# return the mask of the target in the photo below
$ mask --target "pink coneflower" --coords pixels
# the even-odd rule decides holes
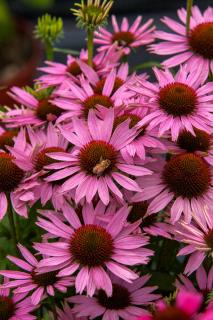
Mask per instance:
[[[48,153],[52,152],[57,153],[65,152],[68,146],[68,142],[61,134],[59,130],[50,123],[49,123],[46,131],[40,129],[34,130],[28,127],[27,134],[23,136],[22,145],[22,149],[18,151],[15,146],[10,149],[11,154],[17,157],[21,165],[24,160],[28,161],[31,171],[31,176],[30,177],[33,183],[33,176],[35,184],[34,189],[35,193],[37,196],[37,200],[40,199],[43,206],[51,199],[55,209],[60,208],[63,197],[60,193],[60,186],[62,183],[60,180],[55,183],[45,181],[45,179],[52,171],[45,169],[47,165],[54,164],[54,168],[61,169],[61,165],[55,160],[49,157]],[[61,175],[61,179],[65,178]]]
[[[109,270],[114,274],[126,281],[130,283],[139,276],[134,272],[125,266],[130,266],[140,264],[147,264],[153,252],[149,249],[143,248],[148,242],[148,238],[143,235],[134,234],[134,230],[138,227],[138,223],[126,226],[126,219],[128,215],[128,207],[123,207],[114,214],[112,219],[104,222],[98,219],[96,212],[92,205],[87,204],[82,209],[82,224],[76,212],[70,207],[64,208],[63,214],[69,224],[69,226],[56,217],[54,213],[46,212],[46,219],[39,218],[38,225],[56,237],[60,237],[60,241],[49,243],[39,243],[35,244],[35,248],[41,253],[50,256],[39,263],[41,270],[52,270],[60,268],[59,276],[64,276],[71,275],[78,270],[75,283],[76,292],[81,294],[86,288],[88,296],[93,296],[96,289],[103,289],[108,296],[112,295],[112,284],[110,279],[105,270]]]
[[[149,204],[148,211],[149,214],[156,213],[162,210],[171,202],[171,207],[170,211],[171,217],[171,222],[174,223],[179,220],[181,214],[184,214],[186,221],[190,222],[193,211],[198,217],[205,206],[209,206],[211,209],[213,192],[212,187],[212,169],[202,158],[195,154],[191,153],[184,153],[179,155],[173,156],[168,160],[161,158],[157,158],[155,163],[152,163],[147,167],[155,171],[153,175],[149,177],[140,178],[137,180],[143,191],[133,197],[133,201],[137,202],[152,199]]]
[[[192,292],[198,292],[202,294],[204,298],[203,300],[206,301],[206,299],[211,291],[213,286],[213,267],[211,267],[208,273],[206,271],[203,266],[200,266],[196,271],[196,282],[197,286],[195,287],[192,281],[189,280],[189,278],[182,274],[176,279],[175,284],[176,287],[181,290]]]
[[[173,57],[166,60],[163,63],[165,67],[173,67],[186,62],[188,70],[199,67],[202,72],[201,78],[204,83],[211,71],[213,74],[213,45],[212,47],[213,39],[213,7],[208,7],[202,14],[197,6],[192,7],[192,8],[192,15],[190,21],[190,30],[188,36],[186,32],[186,10],[183,8],[177,11],[181,23],[165,16],[161,21],[177,34],[160,31],[156,31],[155,36],[160,39],[165,40],[164,42],[158,44],[154,44],[150,46],[151,51],[159,55],[174,55]]]
[[[181,131],[176,142],[177,143],[168,143],[168,148],[172,153],[179,154],[187,152],[195,153],[199,155],[205,159],[212,167],[213,165],[213,136],[203,130],[195,129],[194,128],[195,136],[190,133],[191,132],[185,130]]]
[[[175,303],[176,304],[168,305],[163,301],[158,302],[156,305],[156,311],[153,312],[153,315],[147,315],[141,316],[138,320],[173,320],[179,319],[182,320],[193,320],[198,316],[198,312],[201,306],[202,302],[202,295],[201,295],[197,293],[191,293],[183,291],[180,291],[177,295]]]
[[[47,66],[38,69],[46,74],[38,78],[38,82],[45,86],[50,86],[61,85],[64,81],[68,80],[72,80],[75,82],[79,82],[79,77],[82,73],[81,67],[78,62],[79,59],[87,63],[88,59],[88,52],[82,49],[80,53],[79,58],[76,58],[70,55],[67,56],[67,63],[65,64],[54,62],[46,61]],[[118,64],[121,54],[115,48],[115,46],[111,46],[106,52],[102,52],[95,55],[93,59],[93,68],[100,74],[105,74],[108,72]]]
[[[35,307],[31,302],[30,298],[25,298],[26,294],[25,295],[21,294],[16,294],[10,295],[10,290],[1,286],[0,291],[0,319],[5,320],[36,320],[36,317],[30,314],[35,310]]]
[[[6,130],[1,127],[0,128],[0,150],[4,151],[8,151],[7,146],[13,146],[14,144],[14,140],[17,135],[18,135],[18,131],[16,130]]]
[[[149,44],[154,41],[154,36],[153,31],[155,30],[155,26],[151,26],[153,22],[153,19],[149,19],[146,23],[141,25],[142,16],[138,16],[130,28],[127,18],[123,18],[120,28],[118,25],[117,20],[115,16],[112,16],[112,22],[113,32],[111,33],[104,28],[99,28],[99,30],[95,32],[95,37],[94,42],[101,45],[98,49],[100,51],[108,50],[112,45],[116,43],[119,49],[126,55],[130,53],[131,49]]]
[[[149,103],[154,109],[138,124],[142,126],[147,125],[151,129],[157,127],[159,136],[161,136],[167,131],[171,132],[172,140],[177,140],[180,131],[184,130],[188,130],[194,135],[193,127],[207,132],[211,134],[212,132],[212,119],[213,83],[208,83],[202,86],[201,85],[199,68],[195,68],[187,72],[186,69],[181,67],[175,76],[168,70],[164,71],[156,68],[152,68],[159,83],[155,84],[145,81],[139,81],[139,84],[129,87],[134,91],[149,98]]]
[[[45,299],[46,295],[54,296],[56,290],[66,293],[68,287],[74,285],[74,278],[68,277],[58,276],[58,271],[54,271],[42,273],[38,273],[38,265],[39,261],[26,248],[19,244],[18,247],[24,259],[25,260],[11,256],[6,256],[10,261],[25,271],[1,270],[0,274],[4,276],[15,280],[7,282],[4,286],[6,288],[16,288],[14,291],[15,294],[27,293],[31,293],[31,301],[33,305],[39,304],[41,300]]]
[[[196,318],[199,320],[212,320],[213,318],[213,309],[211,308],[212,309],[208,310],[198,316],[200,317]]]
[[[156,130],[148,130],[145,125],[141,127],[137,124],[147,115],[147,109],[146,111],[141,107],[135,107],[134,109],[131,104],[131,108],[127,106],[125,110],[116,116],[114,122],[114,129],[123,122],[128,119],[130,120],[129,127],[132,128],[136,128],[138,133],[134,140],[121,150],[122,155],[128,162],[132,162],[134,157],[138,156],[140,159],[145,160],[147,150],[158,149],[165,150],[165,146],[156,137]]]
[[[12,128],[21,126],[32,125],[39,126],[47,123],[51,121],[55,121],[62,113],[64,111],[52,103],[53,94],[48,97],[40,99],[40,100],[24,90],[17,87],[13,87],[9,93],[8,93],[16,102],[21,104],[21,107],[10,110],[6,112],[3,120],[8,126]]]
[[[213,246],[213,218],[211,214],[205,209],[200,212],[200,217],[194,216],[195,223],[188,224],[181,220],[174,226],[173,233],[176,239],[188,245],[179,251],[178,255],[190,255],[190,257],[184,271],[184,273],[188,275],[190,274],[199,268],[207,255],[212,256]]]
[[[135,129],[129,129],[129,124],[128,120],[120,124],[113,132],[114,112],[112,108],[107,113],[103,121],[98,119],[93,110],[90,111],[87,126],[83,120],[73,118],[73,132],[60,129],[65,138],[75,146],[75,150],[71,153],[50,153],[49,156],[54,159],[61,161],[61,165],[64,169],[60,170],[46,178],[47,181],[56,181],[60,179],[62,175],[70,178],[62,184],[62,192],[67,192],[75,188],[75,201],[78,202],[85,197],[87,202],[91,202],[97,192],[104,205],[107,205],[110,200],[110,192],[118,197],[122,199],[122,189],[118,190],[118,185],[125,189],[133,191],[141,191],[138,185],[132,177],[150,175],[151,171],[141,166],[137,166],[130,164],[126,164],[121,155],[120,150],[130,143],[133,139],[135,135]],[[51,165],[51,169],[58,169],[57,166]]]
[[[30,169],[29,162],[25,158],[20,161],[18,154],[13,154],[8,152],[0,151],[0,219],[2,219],[7,211],[8,205],[8,201],[11,201],[13,207],[16,212],[17,213],[22,216],[27,217],[27,204],[33,203],[35,199],[35,195],[32,191],[32,183],[31,179],[27,176]],[[24,146],[23,139],[25,131],[21,130],[15,140],[14,147],[15,148],[20,151]],[[10,149],[9,145],[7,148]]]
[[[158,287],[156,286],[144,286],[150,278],[149,274],[141,277],[134,281],[130,284],[116,277],[111,276],[113,287],[112,297],[111,295],[109,298],[103,290],[98,290],[94,297],[88,297],[84,295],[74,296],[68,299],[69,302],[74,303],[73,311],[79,316],[86,316],[92,319],[102,316],[103,320],[107,319],[109,320],[123,318],[121,319],[127,320],[131,319],[133,320],[137,318],[144,313],[146,314],[148,312],[143,307],[150,305],[154,301],[160,298],[161,296],[152,292]]]
[[[63,310],[62,310],[58,308],[57,307],[57,312],[58,320],[87,320],[87,318],[85,317],[76,317],[73,312],[73,308],[72,310],[69,305],[65,301],[63,308]]]
[[[117,108],[122,106],[124,100],[130,98],[134,94],[124,86],[126,80],[128,75],[128,64],[122,64],[118,70],[112,69],[110,73],[103,77],[101,77],[88,65],[78,60],[78,62],[87,79],[81,77],[80,86],[70,81],[66,83],[66,87],[58,91],[58,97],[54,99],[53,103],[62,109],[67,112],[59,118],[58,122],[69,120],[74,116],[79,116],[87,119],[89,111],[93,109],[100,113],[101,115],[106,113],[110,107]]]

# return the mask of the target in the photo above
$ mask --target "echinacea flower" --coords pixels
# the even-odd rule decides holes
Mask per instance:
[[[206,301],[206,299],[211,291],[213,286],[213,267],[210,268],[209,272],[206,272],[205,268],[201,265],[196,271],[196,288],[195,286],[191,280],[186,276],[182,274],[176,279],[175,283],[176,289],[177,287],[180,291],[181,290],[192,292],[198,292],[202,294],[204,298],[203,300]]]
[[[0,127],[0,150],[4,151],[8,151],[7,146],[13,146],[14,144],[14,140],[18,133],[18,131],[16,130],[5,130],[4,128]]]
[[[18,214],[22,216],[27,217],[27,204],[33,203],[35,199],[35,195],[32,191],[32,182],[28,175],[31,167],[29,163],[26,158],[20,160],[18,154],[14,155],[10,152],[0,151],[0,220],[4,217],[7,211],[8,207],[8,201],[11,202],[14,209]],[[14,144],[14,148],[20,151],[22,148],[26,148],[23,139],[24,135],[24,131],[22,129],[18,134],[15,140]],[[6,149],[10,149],[9,145]]]
[[[200,309],[202,302],[202,295],[201,295],[197,293],[191,293],[183,291],[180,291],[177,295],[175,303],[171,305],[168,305],[163,301],[156,303],[156,309],[153,313],[152,315],[143,315],[137,319],[140,320],[174,320],[178,319],[181,320],[193,320],[197,319],[199,309]]]
[[[38,69],[44,73],[37,80],[43,87],[48,86],[60,86],[64,81],[68,80],[72,80],[77,83],[79,83],[79,78],[82,74],[81,68],[78,62],[79,59],[87,64],[88,60],[88,51],[83,49],[82,49],[80,53],[79,57],[74,57],[70,55],[67,56],[67,63],[65,64],[60,63],[56,62],[48,61],[45,62],[47,66]],[[108,51],[101,52],[93,56],[93,66],[94,70],[96,70],[99,75],[107,74],[111,69],[116,67],[119,61],[121,55],[115,48],[115,46],[111,46]]]
[[[39,273],[38,270],[38,264],[39,262],[31,252],[22,245],[17,245],[24,259],[17,258],[13,256],[6,256],[9,260],[20,268],[25,271],[4,270],[0,270],[0,274],[10,279],[15,279],[7,282],[4,286],[6,288],[15,288],[14,291],[15,294],[30,293],[30,298],[33,305],[39,304],[41,300],[45,299],[46,295],[55,296],[55,289],[64,293],[66,292],[68,287],[74,285],[74,278],[66,276],[58,276],[58,271],[54,271]]]
[[[165,142],[167,144],[168,150],[175,154],[179,154],[187,152],[194,153],[198,154],[199,155],[204,158],[206,162],[208,162],[212,167],[213,165],[213,136],[210,134],[202,130],[196,129],[194,129],[195,135],[186,130],[181,131],[176,142],[175,143]]]
[[[63,308],[63,310],[58,308],[57,309],[57,314],[58,320],[87,320],[87,318],[85,317],[76,317],[74,313],[73,314],[73,309],[71,309],[69,305],[65,301]]]
[[[134,140],[121,150],[122,155],[127,162],[132,162],[134,157],[138,156],[141,160],[145,160],[146,155],[146,151],[154,149],[158,149],[165,150],[165,147],[162,142],[157,139],[157,134],[156,130],[147,130],[146,126],[142,127],[141,128],[138,124],[147,114],[149,112],[142,107],[136,107],[134,108],[127,105],[123,112],[119,113],[115,118],[114,123],[114,129],[123,122],[128,119],[130,120],[129,127],[137,129],[137,135]]]
[[[119,49],[126,55],[130,53],[132,49],[138,47],[143,46],[149,44],[154,41],[154,33],[155,27],[151,26],[153,22],[153,19],[149,19],[145,24],[141,24],[142,16],[138,16],[132,25],[130,27],[127,18],[123,18],[120,28],[118,25],[117,20],[115,16],[112,16],[112,23],[113,31],[112,33],[106,30],[105,28],[101,27],[95,32],[95,36],[94,43],[101,45],[98,49],[99,51],[108,50],[112,45],[116,43]]]
[[[54,121],[62,114],[63,110],[58,107],[52,103],[53,95],[45,98],[39,99],[34,96],[30,93],[24,90],[17,87],[12,87],[10,92],[8,93],[17,103],[21,104],[21,106],[10,110],[6,112],[3,120],[9,128],[19,127],[23,126],[30,125],[40,126],[49,122]]]
[[[189,275],[196,270],[201,266],[206,256],[212,257],[213,247],[213,219],[211,213],[206,209],[202,210],[199,217],[194,216],[194,221],[189,224],[181,220],[173,227],[173,233],[176,239],[187,245],[179,251],[178,255],[181,256],[190,255],[190,256],[184,271],[185,274]]]
[[[200,317],[196,318],[199,320],[212,320],[213,318],[213,310],[212,308],[208,310],[207,310],[198,316]]]
[[[35,309],[35,307],[31,302],[30,298],[29,297],[25,298],[27,294],[10,294],[10,289],[6,288],[5,288],[1,286],[0,291],[0,319],[3,320],[36,320],[36,317],[31,314]]]
[[[67,180],[63,183],[61,190],[65,193],[75,188],[75,201],[78,202],[85,197],[87,202],[91,202],[97,192],[104,205],[107,205],[110,200],[110,192],[118,197],[122,199],[122,189],[118,190],[118,185],[125,189],[133,191],[141,191],[138,185],[132,177],[151,175],[151,171],[141,166],[137,166],[130,164],[126,164],[124,160],[121,156],[121,149],[133,140],[135,133],[135,129],[129,129],[128,120],[120,124],[113,132],[114,114],[114,110],[110,108],[103,121],[97,118],[93,110],[90,111],[87,124],[83,120],[79,119],[73,118],[73,131],[60,129],[65,138],[75,146],[74,151],[70,153],[49,153],[50,158],[61,161],[61,169],[46,178],[47,181],[56,181],[62,178],[62,174]],[[58,167],[53,164],[45,168],[58,169]]]
[[[73,296],[67,300],[74,304],[73,312],[78,316],[88,316],[91,320],[101,316],[103,320],[109,319],[109,320],[121,318],[125,320],[132,319],[136,319],[144,313],[146,314],[147,312],[144,308],[145,306],[150,305],[154,301],[160,298],[161,296],[152,292],[158,287],[154,286],[144,286],[151,277],[148,275],[143,276],[134,281],[130,284],[114,276],[110,275],[112,280],[113,288],[112,296],[108,297],[104,291],[100,289],[96,293],[93,297],[88,297],[84,295]]]
[[[117,108],[122,106],[123,100],[128,99],[135,94],[123,86],[128,75],[128,64],[121,65],[118,70],[113,69],[106,76],[100,77],[92,68],[82,61],[78,60],[78,62],[85,77],[80,79],[80,84],[78,85],[75,83],[68,80],[62,88],[57,91],[58,96],[54,99],[53,103],[64,110],[64,114],[58,119],[57,123],[64,121],[70,121],[74,115],[86,119],[90,110],[94,110],[104,116],[109,108]]]
[[[43,206],[50,200],[52,201],[53,205],[56,209],[60,208],[60,207],[63,202],[63,196],[60,192],[60,186],[62,183],[60,180],[55,183],[48,182],[44,179],[52,172],[44,168],[48,165],[53,164],[60,169],[61,165],[55,160],[49,157],[48,153],[52,152],[57,153],[66,152],[68,145],[68,141],[63,137],[58,129],[54,127],[52,123],[49,123],[46,130],[42,129],[28,128],[26,133],[23,137],[22,142],[22,148],[18,150],[15,146],[10,148],[9,149],[12,155],[13,155],[17,158],[16,162],[19,161],[20,165],[25,161],[27,161],[30,168],[31,177],[27,178],[35,181],[34,189],[32,185],[32,188],[37,196],[37,200],[40,199]],[[63,180],[63,176],[61,176],[62,182]]]
[[[212,188],[213,181],[212,174],[212,169],[204,159],[193,153],[184,153],[182,154],[173,156],[168,160],[161,158],[156,158],[156,162],[146,166],[155,172],[152,176],[148,177],[138,178],[138,182],[142,190],[142,191],[133,197],[133,201],[138,202],[152,199],[150,202],[147,210],[149,214],[156,213],[164,209],[167,205],[171,203],[171,207],[170,211],[171,217],[171,222],[174,223],[179,220],[183,213],[185,217],[185,221],[190,222],[193,213],[199,217],[205,206],[211,208],[212,204],[213,191]]]
[[[213,83],[211,82],[201,85],[200,74],[199,67],[187,71],[185,67],[181,67],[175,76],[168,70],[163,71],[157,68],[152,68],[158,81],[156,84],[146,81],[138,81],[137,85],[131,85],[129,88],[140,94],[148,97],[150,106],[153,108],[150,113],[138,124],[142,126],[146,125],[151,129],[156,127],[158,130],[158,135],[161,136],[169,131],[171,134],[172,140],[177,140],[179,133],[183,130],[189,130],[194,136],[195,134],[193,128],[195,128],[206,131],[208,133],[212,134],[212,120]]]
[[[140,233],[140,235],[134,234],[134,230],[138,227],[138,223],[126,225],[126,219],[128,215],[128,207],[123,207],[113,214],[113,218],[103,223],[98,217],[96,211],[92,205],[85,204],[82,209],[82,224],[76,212],[69,206],[64,207],[63,214],[69,225],[57,218],[54,212],[39,212],[45,215],[46,219],[39,217],[37,225],[44,229],[56,237],[61,239],[55,242],[47,243],[36,243],[34,247],[42,254],[49,256],[38,263],[41,271],[50,269],[51,271],[61,269],[58,276],[65,276],[74,274],[77,270],[77,274],[75,282],[76,292],[81,294],[86,289],[88,295],[93,296],[96,289],[103,289],[109,297],[112,295],[112,283],[110,278],[106,272],[108,270],[124,280],[130,283],[139,276],[127,267],[139,264],[147,264],[153,252],[149,249],[143,248],[148,242],[148,238]]]
[[[213,7],[208,7],[202,14],[197,6],[193,6],[191,13],[189,33],[186,32],[186,20],[187,14],[184,8],[178,10],[177,12],[181,23],[178,22],[168,17],[164,17],[161,21],[175,33],[170,33],[162,31],[155,31],[155,37],[164,41],[160,43],[151,45],[149,50],[159,55],[174,55],[170,59],[164,60],[163,65],[168,68],[174,67],[186,62],[188,70],[199,67],[202,71],[201,82],[205,82],[210,72],[213,73],[213,31]]]

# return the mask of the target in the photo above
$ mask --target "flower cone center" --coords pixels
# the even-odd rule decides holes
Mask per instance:
[[[0,152],[0,192],[10,192],[14,190],[20,183],[24,177],[24,171],[21,169],[13,162],[14,158],[10,155],[6,153]]]
[[[0,135],[0,149],[7,151],[6,145],[7,146],[11,146],[11,148],[14,144],[13,138],[16,137],[18,132],[15,130],[11,130],[13,131],[6,131]]]
[[[124,309],[128,307],[131,303],[130,294],[127,288],[117,284],[113,284],[113,293],[111,297],[107,297],[107,296],[104,290],[99,290],[98,292],[97,299],[99,304],[107,309],[114,310]]]
[[[202,23],[198,25],[193,29],[191,30],[188,41],[191,48],[195,53],[200,55],[209,60],[213,59],[213,22],[205,22],[207,23]]]
[[[167,162],[164,168],[162,176],[164,182],[167,186],[171,192],[175,193],[175,195],[190,199],[192,198],[196,198],[203,195],[208,189],[211,183],[211,178],[209,166],[207,164],[203,159],[196,155],[191,153],[187,153],[173,157]]]
[[[161,109],[165,111],[167,114],[172,115],[175,117],[180,116],[184,116],[192,114],[195,110],[197,105],[197,97],[195,91],[190,87],[185,84],[181,83],[170,83],[165,86],[160,90],[158,99],[159,103]]]
[[[98,266],[103,266],[105,262],[109,261],[113,253],[113,240],[111,236],[105,229],[100,226],[94,225],[85,225],[76,230],[71,239],[70,246],[71,253],[75,261],[79,262],[83,266],[87,266],[91,267]]]
[[[38,105],[36,112],[38,118],[44,121],[52,121],[59,117],[63,111],[62,109],[52,104],[47,100],[49,99],[43,99],[42,101],[41,99]]]
[[[39,153],[36,158],[35,163],[35,168],[37,171],[41,171],[45,166],[58,162],[58,161],[48,156],[48,153],[60,152],[64,152],[64,149],[59,147],[48,147],[39,152]]]
[[[193,152],[197,151],[208,152],[210,147],[211,139],[210,135],[204,131],[197,129],[193,130],[195,131],[196,136],[193,136],[190,132],[185,130],[181,132],[178,138],[177,143],[180,148],[184,149],[188,152]]]
[[[119,31],[121,32],[117,32],[113,34],[112,39],[113,44],[114,42],[118,42],[118,45],[127,45],[127,46],[134,42],[135,41],[135,37],[134,34],[128,31]]]
[[[12,299],[8,297],[0,296],[0,320],[9,320],[13,315],[14,317],[15,310],[15,306]]]
[[[107,96],[99,94],[94,94],[86,99],[83,103],[83,109],[84,107],[83,114],[86,119],[88,116],[88,114],[91,109],[95,109],[98,105],[108,108],[113,107],[113,103],[111,99]]]
[[[166,309],[161,311],[157,311],[157,313],[154,317],[154,320],[191,320],[191,317],[190,317],[181,310],[180,310],[177,308],[172,306],[168,306]]]

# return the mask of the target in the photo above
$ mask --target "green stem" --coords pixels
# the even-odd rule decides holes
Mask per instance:
[[[186,26],[186,32],[187,36],[189,34],[190,26],[191,10],[191,9],[193,5],[193,0],[187,0],[187,11]]]
[[[54,320],[57,320],[58,319],[56,305],[54,297],[48,297],[50,298],[51,308],[53,315]]]
[[[45,47],[46,59],[50,61],[53,61],[54,57],[54,53],[52,43],[51,45],[50,41],[46,41],[45,43]]]
[[[60,48],[54,47],[53,50],[55,52],[63,53],[65,54],[69,54],[73,55],[78,56],[80,52],[76,50],[72,50],[64,48]]]
[[[16,252],[18,256],[19,254],[19,252],[17,248],[18,241],[17,238],[16,228],[14,218],[13,208],[9,197],[8,195],[8,216],[11,232],[11,236],[13,243],[15,252]]]
[[[93,39],[94,41],[94,30],[92,29],[87,29],[87,40],[88,56],[88,63],[92,68],[93,64],[93,56],[94,44]]]

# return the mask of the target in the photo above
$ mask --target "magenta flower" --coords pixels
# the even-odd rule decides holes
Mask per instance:
[[[128,55],[131,51],[131,49],[149,44],[154,41],[154,33],[155,27],[151,26],[153,22],[153,19],[149,19],[146,23],[141,25],[142,16],[138,16],[130,28],[127,18],[123,18],[120,28],[118,25],[117,20],[115,16],[112,16],[112,22],[113,32],[111,33],[104,28],[99,28],[99,30],[95,32],[95,37],[94,42],[101,45],[98,50],[101,51],[108,50],[113,44],[117,44],[119,50],[122,50],[123,54]]]
[[[201,320],[212,320],[213,318],[213,309],[209,309],[211,310],[208,310],[199,315],[200,316],[196,319]]]
[[[69,303],[65,303],[63,307],[63,310],[62,310],[58,308],[57,307],[57,312],[58,320],[87,320],[87,318],[85,317],[76,317],[73,312],[73,309],[70,308],[68,304]]]
[[[107,319],[112,320],[121,318],[125,320],[132,319],[137,319],[140,315],[148,313],[143,307],[150,305],[154,301],[160,298],[161,296],[152,292],[158,287],[154,286],[144,286],[150,278],[149,274],[141,277],[134,281],[130,284],[116,277],[112,276],[113,289],[112,296],[107,297],[106,293],[102,290],[97,291],[94,297],[89,297],[84,295],[74,296],[68,299],[68,301],[75,304],[73,310],[74,314],[75,312],[77,316],[85,316],[94,319],[101,316],[103,320]]]
[[[194,129],[195,135],[194,135],[188,131],[185,130],[181,131],[176,142],[175,143],[165,142],[165,145],[166,143],[168,148],[172,153],[179,154],[189,152],[195,153],[199,155],[204,158],[206,162],[208,162],[212,167],[213,163],[213,136],[210,134],[202,130],[196,129]]]
[[[133,96],[135,94],[127,89],[124,84],[128,74],[128,65],[126,64],[121,65],[119,69],[112,69],[110,73],[108,73],[106,77],[99,77],[98,73],[85,63],[78,61],[81,68],[87,79],[81,77],[80,86],[70,81],[65,84],[65,86],[58,90],[58,96],[54,99],[53,103],[64,110],[64,114],[58,119],[57,123],[64,121],[71,121],[73,116],[79,116],[85,119],[87,119],[90,109],[94,110],[103,117],[105,115],[109,108],[113,108],[117,109],[122,106],[123,101]]]
[[[171,29],[174,33],[170,33],[162,31],[156,31],[155,36],[163,41],[162,43],[154,44],[150,46],[151,51],[159,55],[174,55],[170,59],[164,60],[163,65],[168,68],[176,66],[186,62],[188,70],[199,68],[201,71],[201,82],[205,82],[209,73],[213,72],[213,35],[212,31],[213,25],[213,7],[208,7],[202,14],[197,6],[193,6],[192,9],[192,15],[190,21],[190,31],[188,36],[186,32],[186,10],[183,8],[177,11],[181,23],[167,17],[162,18],[162,22]]]
[[[175,76],[168,70],[164,71],[156,68],[153,69],[158,82],[157,84],[153,84],[147,81],[139,81],[136,86],[131,85],[130,88],[136,92],[149,98],[149,103],[153,110],[138,124],[141,126],[148,125],[148,129],[158,128],[158,135],[161,136],[168,131],[171,132],[172,140],[177,140],[179,133],[183,130],[190,131],[194,136],[195,134],[193,129],[196,128],[211,134],[212,132],[212,119],[213,83],[211,82],[201,86],[201,81],[199,69],[195,68],[188,71],[184,68],[181,67]]]
[[[28,214],[27,205],[32,205],[36,200],[33,188],[38,183],[35,183],[27,176],[30,170],[30,164],[26,158],[21,158],[21,162],[19,156],[22,150],[25,146],[24,142],[25,134],[24,130],[21,130],[15,139],[13,148],[17,149],[17,153],[15,154],[3,151],[0,152],[0,220],[4,217],[7,211],[8,205],[9,198],[14,209],[18,214],[27,218]],[[12,148],[7,145],[6,149],[10,150]]]
[[[139,276],[134,272],[125,266],[128,265],[147,264],[150,256],[154,253],[150,250],[142,247],[148,243],[148,238],[143,235],[133,234],[134,230],[138,227],[138,223],[132,224],[126,226],[126,219],[128,215],[128,207],[123,207],[114,214],[113,218],[104,222],[96,216],[96,211],[93,206],[86,204],[82,210],[82,223],[74,210],[69,205],[64,209],[63,214],[69,224],[69,226],[56,217],[57,216],[49,211],[45,213],[46,219],[39,218],[38,225],[56,237],[61,238],[57,242],[47,243],[39,243],[35,244],[35,248],[41,253],[49,256],[39,263],[40,270],[56,270],[60,268],[59,276],[64,276],[71,275],[78,271],[75,283],[76,292],[81,294],[86,288],[88,296],[93,296],[96,289],[103,289],[108,296],[112,295],[112,282],[105,270],[107,269],[117,276],[130,283]]]
[[[202,302],[202,295],[201,295],[197,293],[191,293],[183,291],[180,291],[177,295],[175,304],[173,305],[168,305],[163,301],[158,302],[156,305],[157,309],[154,313],[153,315],[149,315],[141,316],[138,320],[173,320],[179,319],[182,320],[193,320],[197,319],[199,309],[200,309]]]
[[[130,120],[129,127],[137,129],[137,135],[134,140],[121,150],[122,155],[124,159],[131,163],[136,155],[140,160],[145,160],[146,155],[147,151],[149,151],[153,149],[157,149],[166,150],[162,142],[156,138],[157,134],[156,130],[147,130],[146,126],[142,127],[137,124],[146,116],[149,111],[142,107],[135,106],[135,108],[130,105],[127,105],[126,110],[123,111],[116,116],[114,122],[114,129],[123,122],[128,119]]]
[[[5,116],[3,120],[8,126],[12,128],[22,126],[30,125],[34,125],[39,126],[51,121],[55,121],[62,113],[64,111],[52,103],[53,93],[50,97],[41,99],[39,100],[29,93],[24,90],[14,86],[8,94],[18,103],[21,104],[21,107],[12,109],[5,113]]]
[[[26,294],[31,292],[31,301],[34,306],[40,303],[40,301],[46,298],[46,294],[51,296],[55,296],[55,290],[58,290],[66,294],[67,287],[74,285],[74,278],[70,277],[59,276],[57,271],[53,271],[41,273],[38,272],[38,265],[39,261],[26,248],[19,244],[18,247],[24,259],[25,260],[11,256],[6,257],[12,262],[25,271],[15,271],[1,270],[0,274],[4,276],[15,280],[7,282],[4,286],[6,288],[16,288],[13,293],[18,294],[24,293]]]
[[[93,110],[90,111],[87,126],[83,120],[73,118],[73,131],[60,129],[65,138],[75,146],[74,151],[70,153],[49,153],[50,157],[61,161],[61,167],[62,169],[46,178],[47,181],[55,181],[59,180],[63,177],[71,176],[66,180],[62,186],[62,192],[67,192],[75,188],[75,200],[77,203],[84,197],[89,204],[97,193],[104,204],[107,205],[110,200],[110,192],[119,198],[123,199],[122,190],[118,190],[118,185],[125,189],[133,191],[141,191],[136,181],[126,175],[134,177],[141,176],[150,175],[151,171],[141,166],[137,166],[130,164],[126,164],[124,160],[121,156],[121,149],[128,145],[134,139],[136,130],[129,128],[129,121],[122,122],[113,132],[114,114],[114,110],[110,108],[103,121],[98,119]],[[58,165],[53,164],[45,168],[58,169]]]
[[[181,256],[190,255],[190,257],[185,268],[184,273],[189,275],[196,270],[201,266],[206,256],[208,255],[212,256],[213,244],[213,218],[211,214],[206,210],[208,209],[203,209],[198,217],[194,216],[195,223],[188,224],[181,220],[173,227],[173,233],[176,239],[187,245],[179,251],[178,255]]]
[[[211,291],[213,286],[213,267],[211,267],[208,273],[206,271],[202,265],[196,270],[196,284],[197,284],[196,288],[192,281],[189,280],[189,278],[182,274],[178,277],[175,282],[175,286],[180,290],[182,290],[192,292],[198,292],[202,294],[204,298],[203,300],[206,301],[206,299],[208,295]]]
[[[0,290],[0,319],[5,320],[36,320],[36,317],[30,314],[35,310],[35,308],[34,304],[33,306],[29,297],[25,298],[26,294],[16,294],[10,295],[10,289],[1,287]]]
[[[43,206],[50,200],[52,201],[54,207],[60,209],[64,201],[63,196],[60,192],[60,181],[57,181],[55,184],[44,180],[49,175],[51,171],[45,169],[46,165],[55,164],[55,167],[61,168],[61,164],[56,161],[48,156],[48,152],[60,153],[66,151],[68,146],[68,142],[52,124],[53,123],[49,123],[45,132],[44,129],[40,129],[34,130],[28,127],[27,134],[23,136],[22,145],[22,149],[18,151],[15,146],[10,149],[11,154],[17,157],[17,161],[21,164],[23,161],[27,161],[29,166],[31,175],[29,178],[33,182],[35,182],[34,187],[33,184],[31,190],[33,190],[36,196],[36,200],[40,199]]]
[[[167,161],[161,158],[156,158],[156,162],[148,164],[148,167],[156,173],[149,177],[140,178],[137,180],[142,190],[142,191],[133,197],[133,201],[138,202],[152,199],[150,202],[147,210],[149,214],[156,213],[162,210],[171,203],[170,216],[171,214],[171,222],[174,223],[179,220],[183,213],[185,217],[185,221],[190,222],[193,213],[199,217],[205,206],[211,208],[212,206],[212,198],[213,194],[212,185],[212,171],[210,166],[200,157],[192,153],[185,153],[179,155],[173,156]]]
[[[79,76],[83,74],[80,66],[78,62],[78,59],[87,63],[88,59],[88,52],[83,49],[82,48],[79,58],[76,58],[70,55],[67,56],[67,63],[65,64],[50,61],[46,61],[47,66],[38,69],[46,74],[38,78],[38,82],[42,84],[42,86],[56,86],[54,85],[60,86],[63,82],[67,80],[71,80],[78,83],[79,81]],[[116,50],[115,46],[111,46],[107,51],[96,54],[93,58],[93,68],[100,74],[106,74],[113,68],[118,64],[121,54]]]

